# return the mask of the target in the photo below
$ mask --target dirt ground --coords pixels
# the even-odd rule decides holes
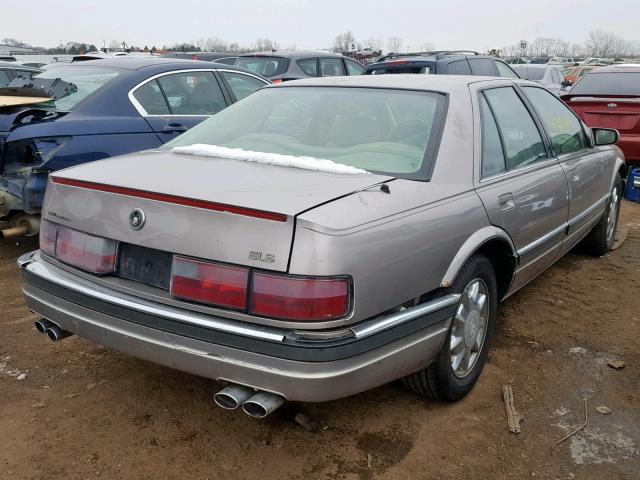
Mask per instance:
[[[32,323],[36,317],[25,308],[14,260],[19,254],[35,248],[35,241],[0,244],[0,479],[167,479],[502,479],[640,479],[640,205],[624,203],[621,223],[628,228],[628,240],[617,250],[599,259],[572,253],[502,305],[494,348],[479,384],[465,400],[451,405],[425,401],[394,383],[347,399],[321,404],[289,404],[261,422],[238,412],[225,412],[214,405],[213,396],[219,386],[214,382],[140,361],[74,336],[56,345],[36,333]],[[509,433],[500,389],[510,381],[513,387],[516,407],[524,417],[521,435]],[[299,411],[315,419],[319,428],[310,432],[292,421]],[[584,397],[588,408],[588,423],[585,429],[560,445],[551,446],[584,421]],[[606,365],[614,358],[627,364],[619,371]],[[601,405],[612,411],[605,416],[594,409]]]

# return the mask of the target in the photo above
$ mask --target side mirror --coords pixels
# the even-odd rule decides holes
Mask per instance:
[[[594,141],[596,146],[611,145],[616,144],[619,139],[619,133],[616,129],[600,128],[592,128],[593,135]]]

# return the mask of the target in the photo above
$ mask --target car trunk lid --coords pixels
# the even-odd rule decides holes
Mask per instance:
[[[640,97],[628,96],[577,96],[567,95],[563,97],[566,102],[588,126],[593,127],[613,128],[618,130],[622,134],[640,134]]]
[[[212,260],[278,271],[286,271],[292,242],[296,215],[345,195],[391,179],[387,176],[370,174],[341,175],[239,161],[177,154],[165,150],[123,156],[82,165],[52,174],[42,217],[81,231],[152,249]],[[142,210],[145,220],[144,225],[138,229],[129,220],[136,208]]]

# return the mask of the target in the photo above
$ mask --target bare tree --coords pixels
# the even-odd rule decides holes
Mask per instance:
[[[394,36],[393,37],[389,37],[387,40],[387,47],[390,53],[397,53],[401,50],[403,42],[403,41],[400,37]]]
[[[120,50],[121,44],[122,43],[117,40],[111,40],[109,43],[109,50]]]
[[[435,48],[433,43],[431,42],[425,42],[419,46],[420,50],[424,52],[431,51],[433,51]]]
[[[279,43],[267,38],[259,38],[252,44],[252,50],[257,51],[274,51],[279,49]]]
[[[225,41],[217,37],[210,37],[206,39],[204,48],[208,51],[213,52],[218,52],[227,51],[228,47]]]
[[[597,29],[590,32],[586,41],[586,46],[592,57],[606,57],[611,55],[613,47],[616,41],[615,35],[609,32]]]
[[[347,31],[336,36],[332,50],[335,52],[344,52],[349,50],[350,44],[355,42],[355,38],[351,31]]]
[[[373,50],[379,50],[381,51],[384,47],[384,40],[380,38],[369,38],[363,42],[364,47],[369,48]]]

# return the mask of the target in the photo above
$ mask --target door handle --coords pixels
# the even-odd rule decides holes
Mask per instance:
[[[507,193],[500,195],[498,198],[498,203],[502,212],[504,212],[512,209],[515,207],[515,202],[514,197],[512,193]]]
[[[187,131],[188,127],[183,124],[179,123],[175,123],[171,122],[173,123],[168,123],[162,128],[162,132],[166,133],[177,132],[183,132]]]

